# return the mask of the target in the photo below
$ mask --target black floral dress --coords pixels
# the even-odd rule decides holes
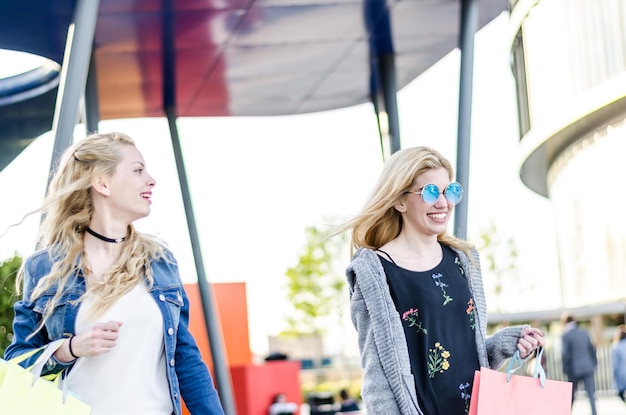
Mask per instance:
[[[432,270],[422,272],[412,271],[399,267],[390,256],[382,251],[381,262],[385,271],[390,290],[404,328],[419,404],[426,415],[460,415],[468,413],[470,396],[474,373],[479,367],[475,336],[475,306],[469,287],[458,258],[454,251],[443,244],[443,260]]]

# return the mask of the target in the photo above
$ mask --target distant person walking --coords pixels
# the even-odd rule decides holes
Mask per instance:
[[[359,411],[360,408],[356,400],[350,396],[349,392],[345,389],[340,390],[340,397],[341,399],[339,412],[350,412]]]
[[[595,392],[594,373],[597,366],[597,360],[596,351],[587,332],[579,327],[577,323],[571,315],[564,314],[562,320],[565,325],[562,340],[562,357],[563,369],[569,381],[573,382],[572,395],[572,405],[575,398],[575,392],[580,381],[584,381],[584,386],[588,396],[591,407],[592,415],[597,415],[595,400]]]
[[[296,403],[288,401],[287,396],[283,393],[279,393],[275,395],[275,396],[269,408],[269,415],[295,415],[298,411],[298,406]]]
[[[612,355],[612,359],[613,375],[615,386],[618,392],[618,395],[622,401],[626,403],[626,329],[626,325],[623,324],[618,326],[613,342]]]

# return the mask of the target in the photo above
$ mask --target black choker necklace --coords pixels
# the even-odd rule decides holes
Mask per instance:
[[[125,241],[127,237],[118,238],[114,239],[106,237],[94,231],[90,228],[86,226],[86,231],[93,236],[103,241],[110,243],[120,243]]]

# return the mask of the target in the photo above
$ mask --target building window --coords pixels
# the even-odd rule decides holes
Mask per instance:
[[[526,63],[522,30],[520,30],[515,38],[512,49],[512,56],[511,69],[515,78],[518,109],[518,117],[519,139],[521,140],[527,132],[531,129],[531,125],[528,94],[526,70]]]

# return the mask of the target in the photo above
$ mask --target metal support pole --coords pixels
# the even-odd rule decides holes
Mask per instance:
[[[237,415],[234,400],[227,356],[224,350],[222,331],[214,302],[212,290],[207,281],[190,193],[176,122],[176,79],[174,31],[173,4],[172,0],[165,0],[164,5],[165,12],[163,18],[163,79],[164,86],[163,95],[163,108],[168,121],[183,202],[197,275],[198,286],[200,295],[213,365],[214,375],[221,403],[226,415]]]
[[[205,271],[192,204],[176,123],[175,111],[171,108],[165,108],[170,131],[183,202],[197,274],[198,285],[204,314],[204,318],[210,346],[216,384],[225,414],[230,415],[236,414],[232,390],[230,374],[226,355],[223,350],[222,333],[219,320],[215,308],[211,289],[207,281]]]
[[[383,96],[385,112],[387,116],[390,152],[392,154],[401,149],[397,101],[395,63],[394,52],[378,55],[380,80]]]
[[[92,50],[86,85],[85,96],[85,115],[86,129],[88,133],[94,133],[98,131],[98,125],[100,120],[99,103],[99,98],[97,84],[97,78],[95,58],[95,54]]]
[[[395,62],[395,56],[392,38],[390,13],[387,1],[383,0],[369,0],[363,3],[364,22],[368,35],[371,71],[370,78],[370,95],[377,117],[383,160],[388,154],[392,154],[401,149],[397,103],[397,92]],[[388,140],[388,150],[384,145],[384,140]],[[381,106],[384,113],[379,111]]]
[[[384,161],[386,157],[385,150],[385,146],[383,140],[384,135],[383,131],[383,127],[381,123],[380,112],[380,106],[378,102],[378,93],[371,93],[370,98],[374,111],[376,118],[379,135],[379,141],[381,153],[381,159]],[[372,87],[371,90],[375,90]]]
[[[55,139],[50,167],[49,182],[55,169],[59,156],[71,145],[74,131],[78,118],[80,101],[84,93],[94,37],[99,4],[99,0],[77,0],[72,23],[69,25],[59,86],[52,128],[55,134]]]
[[[461,5],[461,13],[460,48],[461,52],[459,96],[457,152],[457,181],[461,183],[465,190],[465,195],[461,202],[455,207],[455,214],[454,235],[462,239],[466,239],[467,227],[469,184],[469,165],[470,151],[473,83],[474,39],[478,26],[478,0],[462,0]]]

